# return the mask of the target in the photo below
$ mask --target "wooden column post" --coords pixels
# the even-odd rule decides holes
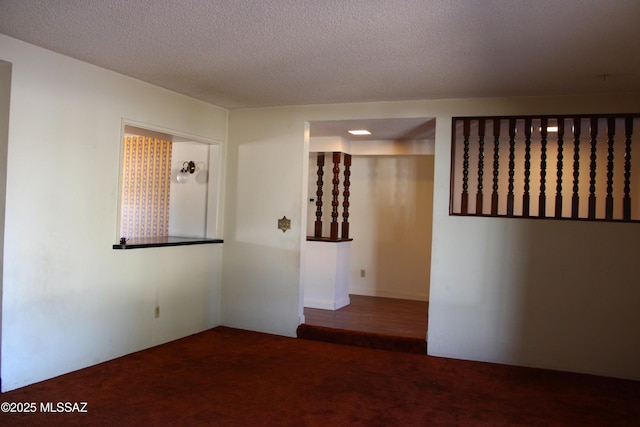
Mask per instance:
[[[478,178],[476,198],[476,214],[483,214],[483,193],[484,161],[485,135],[485,119],[480,119],[478,125],[479,148],[478,159]]]
[[[338,219],[339,193],[340,195],[339,187],[340,179],[339,174],[340,170],[341,154],[340,152],[333,152],[333,178],[332,182],[333,186],[332,195],[332,211],[331,215],[332,219],[330,230],[330,240],[338,240]]]
[[[499,151],[500,129],[500,119],[495,118],[493,121],[493,134],[494,138],[493,159],[493,180],[491,202],[491,215],[498,215],[498,207],[499,197],[498,193],[499,185]]]
[[[323,227],[322,218],[322,209],[323,203],[322,199],[323,193],[323,184],[324,186],[323,178],[324,172],[323,170],[325,158],[325,152],[317,153],[317,183],[316,181],[317,189],[316,194],[317,198],[316,203],[316,220],[314,224],[314,237],[322,237],[322,231]]]
[[[633,130],[633,117],[627,117],[625,120],[625,150],[624,185],[623,208],[623,219],[627,221],[631,219],[631,206],[630,189],[631,167],[631,141]]]
[[[540,187],[538,216],[543,218],[546,217],[546,192],[547,160],[547,136],[548,118],[541,118],[541,143],[540,166]]]
[[[514,185],[515,151],[516,123],[516,119],[512,117],[509,121],[509,145],[508,182],[507,205],[507,216],[514,216]]]
[[[590,171],[588,207],[588,219],[595,219],[596,215],[596,197],[595,193],[596,189],[597,151],[598,121],[598,117],[591,117],[590,122],[590,133],[591,139],[590,148],[591,146],[590,155]]]
[[[349,204],[350,189],[349,191],[350,183],[350,177],[351,173],[350,169],[351,165],[351,154],[344,154],[344,180],[343,184],[344,188],[343,195],[343,214],[342,212],[343,220],[341,234],[341,239],[349,239],[349,210],[350,202]]]
[[[463,144],[463,179],[462,183],[461,206],[461,214],[468,214],[468,188],[469,166],[469,148],[470,126],[470,119],[465,119],[463,123],[463,135],[464,139]]]
[[[531,164],[531,145],[532,123],[531,117],[527,117],[525,120],[524,130],[525,136],[525,150],[524,173],[524,191],[523,196],[522,217],[530,217],[530,186]]]
[[[614,163],[614,149],[615,127],[615,118],[609,117],[607,123],[608,137],[607,146],[608,150],[607,163],[607,170],[606,201],[605,218],[609,220],[613,219],[614,204],[613,193]]]
[[[579,192],[580,146],[581,120],[579,117],[573,119],[574,127],[573,132],[574,136],[573,179],[572,208],[571,218],[577,219],[579,214]]]
[[[556,187],[555,210],[555,218],[562,218],[563,204],[562,186],[563,180],[563,162],[564,156],[563,152],[564,136],[564,117],[557,117],[557,124],[558,129],[557,136],[557,156]]]

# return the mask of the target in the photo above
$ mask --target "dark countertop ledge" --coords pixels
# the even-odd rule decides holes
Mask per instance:
[[[128,239],[125,245],[119,244],[113,244],[113,249],[121,250],[128,249],[150,248],[154,247],[177,246],[192,245],[224,243],[222,239],[200,238],[172,236],[167,236],[165,237],[143,238],[136,238]]]

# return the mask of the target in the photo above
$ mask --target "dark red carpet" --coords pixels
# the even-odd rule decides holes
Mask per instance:
[[[359,426],[640,426],[640,382],[440,358],[283,337],[220,327],[199,334],[4,394],[2,402],[86,402],[88,413],[74,414],[62,413],[0,414],[0,426]]]

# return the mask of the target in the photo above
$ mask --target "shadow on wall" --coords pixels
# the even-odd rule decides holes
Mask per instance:
[[[516,220],[521,231],[517,249],[521,254],[521,281],[511,285],[519,288],[513,302],[517,309],[514,321],[514,357],[520,362],[528,365],[550,367],[556,369],[640,379],[640,330],[637,326],[640,322],[640,286],[638,286],[640,250],[637,243],[640,239],[640,230],[636,224],[628,224],[576,221],[536,220]]]
[[[431,240],[433,201],[433,168],[434,156],[354,156],[352,171],[351,231],[354,239],[352,249],[351,293],[428,301],[430,273]],[[367,273],[362,278],[362,269]]]

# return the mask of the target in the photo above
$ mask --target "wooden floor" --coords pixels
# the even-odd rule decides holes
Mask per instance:
[[[350,295],[351,304],[336,311],[310,308],[304,307],[305,324],[309,325],[329,327],[339,329],[373,333],[394,336],[426,339],[428,316],[428,302],[356,295]]]

